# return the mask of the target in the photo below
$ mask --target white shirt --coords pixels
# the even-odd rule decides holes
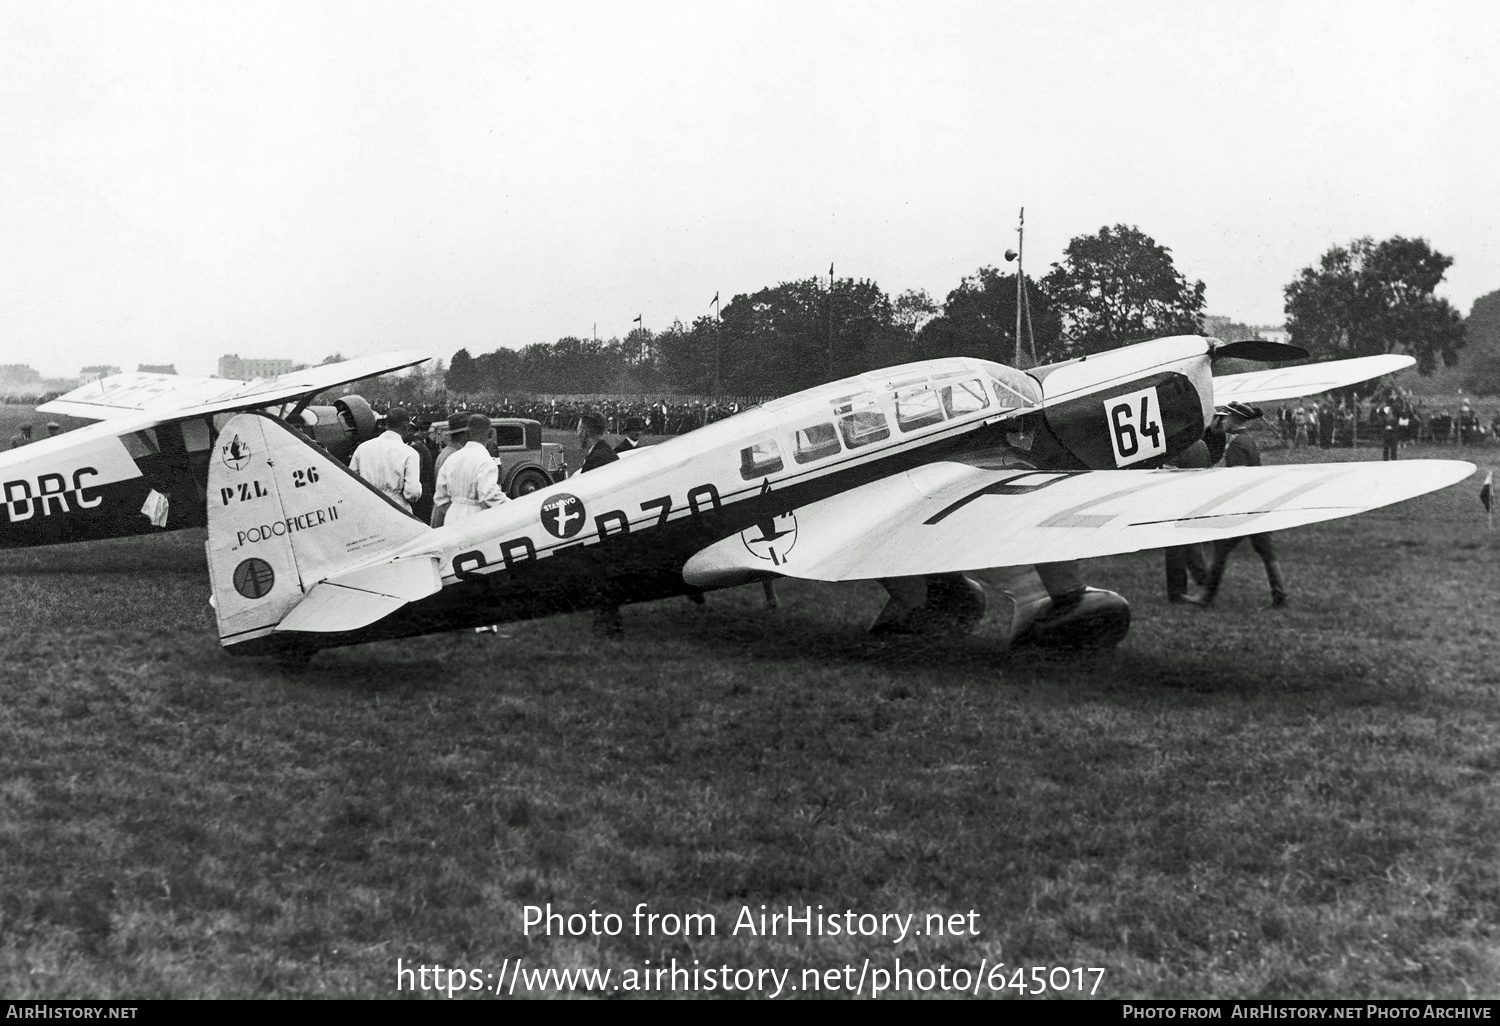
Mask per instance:
[[[421,498],[420,459],[416,451],[406,444],[397,432],[388,430],[376,438],[363,443],[356,449],[349,465],[350,469],[368,482],[402,509],[410,513],[410,503]]]
[[[507,499],[499,484],[498,468],[484,445],[471,441],[446,459],[437,477],[435,496],[435,507],[451,504],[443,524],[450,524],[474,515],[484,509],[500,504]]]

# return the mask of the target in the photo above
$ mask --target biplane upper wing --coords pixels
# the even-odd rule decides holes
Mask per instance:
[[[1219,376],[1213,378],[1215,405],[1222,405],[1232,401],[1247,403],[1272,402],[1312,395],[1394,373],[1415,365],[1415,359],[1409,356],[1387,354]]]
[[[1474,473],[1473,464],[1455,461],[1415,461],[1251,467],[1187,470],[1052,472],[983,469],[953,461],[929,464],[846,491],[793,511],[794,529],[782,538],[774,565],[737,534],[695,553],[683,570],[687,582],[701,587],[737,583],[768,572],[826,581],[896,577],[1073,560],[1280,530],[1359,513],[1452,485]]]
[[[129,418],[141,412],[159,412],[172,413],[181,408],[200,405],[249,384],[243,381],[205,377],[138,372],[112,375],[80,387],[37,407],[38,413],[59,414],[94,420]]]
[[[68,415],[97,420],[132,418],[142,412],[158,414],[162,420],[268,406],[316,393],[336,386],[412,366],[430,359],[425,353],[404,350],[307,368],[273,378],[247,382],[239,380],[142,373],[113,375],[74,390],[36,408],[40,413]]]

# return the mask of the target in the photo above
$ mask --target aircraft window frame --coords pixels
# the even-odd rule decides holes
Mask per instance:
[[[946,413],[950,418],[969,415],[989,408],[990,399],[981,379],[973,378],[950,383],[941,389],[942,405]],[[977,405],[967,409],[958,409],[953,400],[958,393],[954,390],[962,390],[963,394],[977,401]]]
[[[1009,409],[1028,408],[1038,405],[1040,401],[1040,389],[1033,385],[1038,394],[1034,397],[1026,394],[991,374],[990,381],[1001,409]]]
[[[154,428],[147,428],[139,431],[119,435],[120,440],[129,456],[133,460],[148,456],[160,455],[160,448]]]
[[[190,453],[207,452],[212,446],[212,434],[208,424],[203,418],[191,418],[180,422],[186,451]]]
[[[929,376],[925,374],[911,377],[901,379],[893,380],[888,383],[888,388],[894,391],[899,391],[904,390],[911,386],[922,384],[929,380]]]
[[[781,455],[780,446],[774,438],[764,438],[742,449],[740,453],[741,463],[740,470],[743,480],[752,480],[783,471],[785,465]]]
[[[837,430],[831,421],[812,424],[794,431],[792,437],[792,449],[794,461],[799,464],[811,463],[837,454],[842,451]],[[812,433],[817,432],[816,439]],[[822,436],[826,430],[826,437]]]
[[[931,387],[907,389],[895,395],[895,414],[897,425],[904,434],[943,423],[945,419],[944,404],[937,390]]]
[[[847,448],[851,450],[867,446],[888,439],[891,433],[888,419],[884,410],[867,408],[852,411],[839,418],[839,431]]]

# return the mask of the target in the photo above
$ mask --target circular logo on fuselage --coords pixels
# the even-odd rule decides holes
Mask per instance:
[[[236,433],[228,442],[220,446],[222,463],[229,468],[236,471],[243,469],[250,461],[251,455],[250,446]]]
[[[272,567],[264,560],[257,558],[248,558],[240,563],[233,572],[232,579],[235,590],[244,597],[253,600],[261,598],[272,590],[275,578]]]
[[[570,538],[579,533],[586,519],[585,508],[581,500],[571,494],[559,494],[549,497],[542,507],[540,515],[543,526],[552,536],[563,539]]]
[[[766,518],[741,532],[742,542],[752,555],[778,565],[786,561],[786,557],[794,546],[797,538],[797,522],[794,513],[787,512]]]

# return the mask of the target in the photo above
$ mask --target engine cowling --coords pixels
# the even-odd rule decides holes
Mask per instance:
[[[377,415],[366,400],[356,394],[338,399],[332,406],[309,406],[303,411],[302,418],[305,432],[332,455],[347,464],[358,444],[378,436]]]
[[[1041,414],[1035,453],[1038,465],[1050,469],[1106,469],[1159,467],[1199,439],[1212,415],[1213,391],[1209,340],[1198,336],[1177,336],[1032,370],[1049,405]]]

